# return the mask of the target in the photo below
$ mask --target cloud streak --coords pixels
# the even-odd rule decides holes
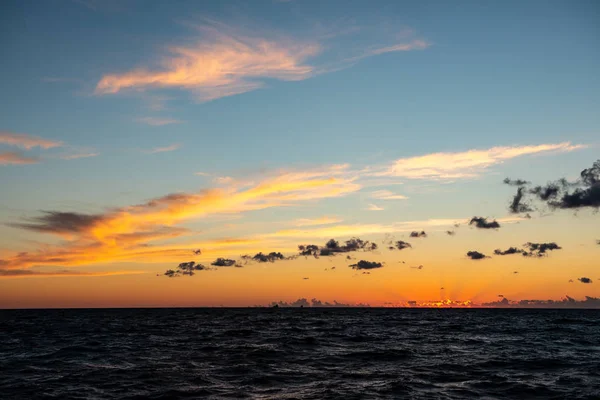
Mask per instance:
[[[392,176],[413,179],[448,180],[457,179],[476,178],[491,167],[511,159],[528,155],[568,152],[586,148],[582,145],[575,145],[568,142],[525,146],[503,146],[486,149],[470,150],[462,152],[442,152],[399,159],[394,162],[390,167],[383,171],[375,173],[376,176]]]
[[[145,152],[143,153],[150,154],[154,154],[173,151],[177,150],[182,146],[179,144],[173,144],[168,146],[162,147],[157,147],[150,150],[143,151]]]
[[[0,152],[0,165],[20,165],[35,164],[40,162],[40,159],[36,157],[29,157],[22,154],[18,152]]]
[[[284,81],[299,81],[321,74],[344,68],[361,59],[386,53],[422,50],[430,45],[421,38],[363,51],[361,55],[333,62],[341,66],[329,67],[318,64],[315,58],[333,45],[321,43],[316,40],[302,40],[295,38],[285,37],[279,33],[256,34],[257,29],[251,34],[245,34],[221,23],[211,22],[194,27],[202,36],[192,44],[172,45],[154,66],[134,68],[128,72],[105,74],[97,84],[95,91],[98,95],[115,94],[125,90],[138,90],[168,88],[184,90],[192,93],[199,101],[204,102],[248,92],[264,87],[269,79]]]
[[[59,141],[50,140],[39,137],[36,136],[18,133],[13,133],[5,131],[0,131],[0,144],[4,144],[21,148],[26,150],[30,150],[36,147],[44,149],[48,149],[63,146],[63,143]]]
[[[143,117],[136,119],[137,122],[152,126],[162,126],[174,124],[179,124],[183,122],[183,121],[175,119],[170,118],[150,117]]]
[[[181,257],[189,253],[190,249],[201,247],[196,243],[185,245],[168,245],[155,242],[187,234],[186,230],[175,226],[183,222],[221,214],[239,213],[276,207],[284,207],[306,201],[344,196],[360,189],[360,185],[339,175],[340,166],[333,166],[322,169],[302,172],[284,172],[254,184],[240,187],[233,186],[203,190],[195,193],[176,193],[156,198],[141,204],[108,210],[102,213],[93,214],[59,211],[45,211],[41,215],[12,223],[14,227],[60,236],[66,242],[61,245],[44,247],[35,252],[23,252],[0,260],[0,268],[26,268],[38,265],[76,266],[100,262],[135,261],[159,262],[170,257]],[[254,243],[259,239],[221,241],[226,246],[245,246]]]

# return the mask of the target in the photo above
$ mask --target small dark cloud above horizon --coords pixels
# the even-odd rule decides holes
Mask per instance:
[[[481,217],[474,217],[470,220],[469,225],[475,225],[476,228],[483,229],[496,229],[500,228],[500,224],[495,220],[491,221],[488,221],[487,218]]]
[[[466,255],[468,257],[473,260],[480,260],[488,257],[484,254],[478,251],[468,251]]]
[[[412,231],[409,236],[412,238],[418,238],[427,237],[427,235],[425,231]]]
[[[358,263],[349,265],[352,269],[361,270],[368,270],[382,268],[383,264],[379,262],[373,262],[364,260],[360,260]]]

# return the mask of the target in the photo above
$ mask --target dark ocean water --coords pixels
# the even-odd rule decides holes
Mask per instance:
[[[404,398],[408,399],[527,398],[552,399],[600,399],[600,310],[469,310],[375,309],[180,309],[0,311],[0,399],[173,399],[180,398],[335,399]]]

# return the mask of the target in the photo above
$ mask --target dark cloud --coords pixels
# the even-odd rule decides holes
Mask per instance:
[[[582,283],[587,284],[591,284],[592,282],[593,281],[589,278],[587,277],[581,277],[577,279]]]
[[[410,237],[414,238],[427,237],[427,235],[425,231],[413,231],[410,233]]]
[[[424,267],[423,265],[418,265],[420,266],[410,267],[414,269],[422,270]]]
[[[448,230],[447,229],[446,234],[450,236],[454,236],[456,233],[456,232],[452,230]]]
[[[18,223],[8,224],[11,226],[34,231],[49,233],[75,233],[84,232],[105,218],[105,215],[95,214],[86,214],[74,212],[42,211],[43,215],[36,217],[29,218],[27,223]]]
[[[354,269],[359,270],[366,270],[375,269],[383,267],[383,264],[378,262],[373,262],[364,260],[360,260],[358,263],[350,265],[349,266]]]
[[[477,251],[469,251],[468,253],[467,251],[467,256],[473,260],[478,260],[486,258],[487,256],[484,255],[484,254]]]
[[[481,217],[474,217],[470,220],[469,225],[475,225],[477,228],[482,229],[496,229],[500,228],[500,224],[495,220],[491,221],[488,221],[487,218]]]
[[[494,250],[494,254],[497,255],[504,255],[521,254],[525,251],[524,250],[516,248],[517,247],[510,247],[506,250],[502,250],[498,249]]]
[[[278,252],[271,252],[267,254],[262,254],[264,253],[260,252],[258,253],[252,257],[253,260],[261,263],[270,262],[274,262],[277,260],[281,260],[285,259],[285,258],[282,253]]]
[[[503,182],[504,183],[511,186],[524,186],[530,184],[530,182],[525,180],[517,179],[513,180],[509,178],[505,178]]]
[[[399,249],[397,250],[402,250],[407,248],[411,248],[412,247],[410,243],[400,240],[395,243],[395,248]]]
[[[206,270],[210,270],[210,268],[198,263],[198,264],[193,261],[188,262],[184,262],[179,264],[175,270],[171,269],[167,270],[164,275],[171,278],[181,276],[193,276],[198,271]]]
[[[269,305],[272,307],[329,307],[371,307],[367,304],[363,304],[361,303],[352,305],[354,304],[341,303],[334,300],[332,303],[326,301],[324,302],[315,298],[314,298],[309,301],[305,298],[301,298],[293,302],[286,302],[284,301],[274,302]]]
[[[333,256],[342,253],[361,251],[372,251],[377,249],[378,245],[373,242],[363,240],[356,237],[348,240],[342,245],[334,239],[331,239],[322,247],[313,244],[307,245],[298,245],[299,256],[312,256],[316,258],[323,256]],[[348,254],[347,259],[352,259]]]
[[[195,249],[197,250],[193,250],[193,254],[197,255],[201,255],[202,253],[201,249]]]
[[[518,190],[509,209],[513,212],[531,211],[531,208],[522,202],[526,193],[533,196],[533,198],[553,209],[577,209],[590,207],[596,209],[600,208],[600,160],[597,160],[591,167],[583,170],[580,174],[580,178],[574,182],[570,182],[564,178],[549,183],[545,185],[536,186],[526,192],[524,186],[519,186]]]
[[[509,207],[509,211],[514,214],[523,213],[528,213],[533,211],[532,207],[524,201],[525,187],[519,187],[516,193],[513,198]]]
[[[585,296],[585,300],[577,300],[567,295],[564,299],[558,300],[541,300],[537,299],[529,300],[529,299],[517,301],[510,301],[509,299],[505,298],[499,301],[481,304],[482,306],[491,307],[529,308],[591,308],[595,309],[600,308],[600,298]]]
[[[545,255],[549,251],[563,249],[554,242],[546,243],[535,243],[529,242],[524,245],[530,251],[522,251],[523,256],[530,257],[536,256],[541,257]]]
[[[237,266],[236,263],[236,261],[232,259],[221,258],[217,258],[211,265],[218,267],[224,267]]]

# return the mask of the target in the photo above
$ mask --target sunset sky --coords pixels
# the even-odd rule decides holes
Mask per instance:
[[[248,306],[305,298],[354,305],[390,306],[466,301],[481,305],[506,298],[510,301],[600,297],[600,217],[598,203],[560,207],[534,194],[534,187],[565,178],[598,196],[598,181],[587,186],[577,179],[600,158],[600,7],[596,1],[530,1],[508,6],[500,2],[440,2],[271,0],[246,2],[56,0],[52,1],[3,1],[0,5],[0,278],[0,308],[49,307]],[[298,254],[298,245],[323,245],[333,237],[342,245],[353,236],[378,244],[377,250],[344,252],[331,256],[304,256],[272,262],[242,261],[241,255],[280,252],[287,258]],[[515,247],[526,252],[528,243],[555,243],[561,248],[538,255],[496,255],[493,250]],[[190,276],[165,277],[164,272],[190,260],[208,267]],[[517,187],[523,187],[532,210],[509,210]],[[243,268],[210,266],[219,257],[235,260]],[[473,216],[497,221],[500,227],[478,228]],[[361,260],[382,263],[380,269],[351,268]],[[532,185],[504,185],[506,178],[528,180]],[[399,240],[409,242],[410,248],[389,250]],[[478,251],[487,257],[472,260],[469,251]],[[411,231],[426,231],[426,237],[410,237]],[[577,190],[573,184],[560,190]]]

